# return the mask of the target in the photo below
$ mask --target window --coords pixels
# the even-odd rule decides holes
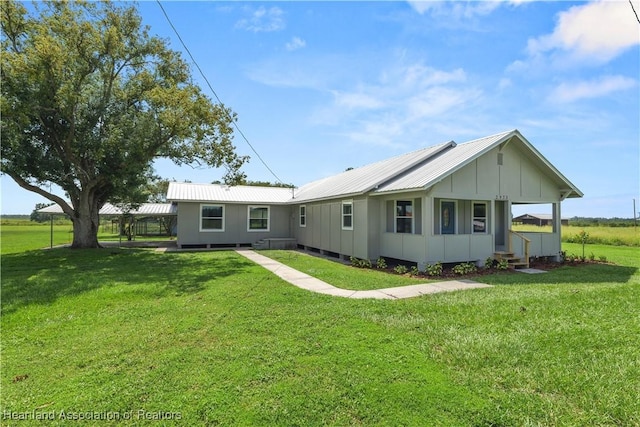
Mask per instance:
[[[200,231],[224,231],[224,205],[201,205],[200,210]]]
[[[306,227],[306,207],[307,206],[303,205],[299,207],[299,223],[300,227]]]
[[[396,233],[413,233],[413,205],[412,201],[405,201],[398,200],[396,203]]]
[[[353,229],[353,201],[342,201],[342,229],[349,230]]]
[[[473,202],[473,222],[472,227],[473,233],[487,233],[487,204],[484,202]]]
[[[269,231],[269,215],[270,211],[268,206],[248,206],[248,231]]]

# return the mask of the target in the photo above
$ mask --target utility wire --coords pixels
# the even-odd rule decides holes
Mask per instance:
[[[633,11],[638,22],[640,25],[640,18],[639,18],[634,6],[631,0],[629,0],[629,2]]]
[[[191,53],[186,44],[173,24],[167,13],[162,5],[160,0],[156,0],[164,15],[193,63],[196,67],[209,88],[215,97],[219,104],[224,105],[202,70]],[[247,138],[241,130],[235,120],[231,117],[229,117],[235,128],[254,153],[256,156],[267,169],[276,179],[281,185],[286,185],[267,164]]]

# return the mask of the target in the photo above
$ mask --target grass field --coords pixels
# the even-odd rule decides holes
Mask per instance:
[[[632,227],[619,227],[597,226],[580,227],[568,225],[570,226],[562,226],[562,241],[568,243],[579,242],[578,234],[583,231],[589,234],[587,243],[594,244],[601,244],[617,246],[631,246],[640,247],[640,228]],[[517,231],[551,232],[551,226],[544,226],[540,227],[532,225],[514,225],[512,230]]]
[[[2,425],[41,425],[35,416],[55,418],[49,425],[69,425],[62,417],[109,418],[113,420],[86,420],[80,425],[424,425],[447,426],[593,425],[640,426],[640,353],[636,344],[640,331],[640,261],[637,248],[587,245],[619,265],[598,264],[560,267],[542,275],[503,274],[478,278],[494,288],[440,294],[398,301],[344,299],[311,293],[294,287],[233,252],[162,253],[133,249],[106,249],[82,251],[63,249],[29,251],[2,228],[2,361],[0,406],[3,410]],[[318,275],[362,274],[359,270],[309,256]],[[581,245],[563,249],[577,253]],[[23,422],[9,418],[32,418]]]
[[[52,242],[51,235],[51,228],[50,224],[41,224],[24,221],[18,223],[12,222],[3,223],[0,227],[1,231],[0,253],[4,254],[21,252],[32,249],[50,248]],[[73,239],[73,229],[70,222],[59,224],[54,224],[53,229],[53,246],[72,244]],[[116,241],[120,239],[117,233],[111,233],[110,227],[101,227],[98,237],[100,241]],[[168,236],[146,236],[137,238],[147,240],[167,240]],[[121,238],[126,240],[126,236]]]

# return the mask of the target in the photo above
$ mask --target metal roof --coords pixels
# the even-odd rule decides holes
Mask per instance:
[[[170,203],[146,203],[141,205],[136,209],[131,210],[126,213],[136,216],[164,216],[177,215],[177,207]],[[108,203],[106,203],[99,211],[99,215],[121,215],[124,213],[121,208]],[[55,214],[64,214],[63,209],[57,204],[55,204],[38,210],[37,212]]]
[[[257,203],[282,204],[291,201],[292,197],[292,189],[283,187],[234,186],[215,184],[199,184],[171,182],[168,187],[167,200],[174,201],[224,202],[231,203]]]
[[[581,197],[582,193],[553,166],[516,130],[512,130],[458,144],[452,141],[408,153],[350,170],[312,182],[296,189],[273,187],[229,186],[210,184],[170,183],[167,198],[172,201],[214,201],[234,203],[299,203],[343,197],[349,197],[369,193],[373,195],[426,189],[470,163],[498,145],[512,141],[519,141],[529,152],[528,157],[542,168],[550,172],[549,176],[557,182],[566,193],[566,197]]]
[[[513,130],[459,144],[438,156],[428,160],[404,175],[400,175],[381,186],[374,193],[378,193],[419,189],[428,187],[445,177],[451,174],[482,154],[507,139],[513,134]]]
[[[295,194],[295,202],[299,202],[349,196],[361,194],[371,191],[398,175],[407,171],[428,159],[437,155],[441,152],[455,146],[454,141],[445,143],[401,155],[378,162],[343,172],[336,175],[315,181],[300,187]]]
[[[215,184],[201,184],[170,182],[166,199],[173,202],[211,202],[261,204],[287,204],[354,196],[368,193],[372,195],[427,189],[489,151],[501,144],[515,141],[527,150],[527,157],[533,161],[553,179],[564,193],[564,197],[582,197],[582,192],[569,181],[550,163],[516,130],[512,130],[459,144],[452,141],[422,149],[347,171],[309,183],[297,189],[280,187],[234,186]],[[169,204],[145,204],[131,213],[135,215],[176,215],[176,207]],[[99,213],[106,215],[118,215],[122,213],[118,208],[106,203]],[[44,213],[63,213],[56,204],[55,207],[40,209]],[[48,211],[57,207],[57,211]]]
[[[568,197],[580,197],[584,194],[568,180],[550,163],[516,130],[513,130],[459,144],[447,150],[438,156],[431,158],[404,174],[399,174],[396,178],[389,181],[373,192],[375,194],[415,190],[428,188],[465,166],[485,153],[503,143],[510,141],[518,141],[532,154],[528,157],[552,173],[548,175],[562,186]]]

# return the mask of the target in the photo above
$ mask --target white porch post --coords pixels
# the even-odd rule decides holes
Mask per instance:
[[[553,231],[556,235],[557,241],[557,246],[558,250],[555,259],[556,263],[561,261],[560,253],[562,246],[562,240],[561,233],[562,235],[561,224],[561,201],[553,203]]]
[[[490,206],[489,210],[490,214],[490,221],[489,225],[492,236],[493,244],[493,250],[494,254],[497,251],[496,242],[498,231],[496,227],[496,218],[497,214],[496,209],[496,205],[495,200],[491,200],[490,202]]]

